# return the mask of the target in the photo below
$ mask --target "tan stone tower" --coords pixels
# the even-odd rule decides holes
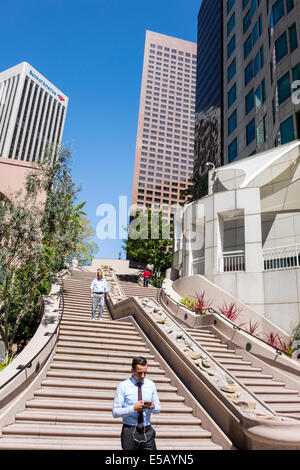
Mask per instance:
[[[146,36],[138,125],[132,195],[132,203],[131,215],[135,214],[135,208],[163,209],[163,215],[166,220],[171,220],[170,207],[179,203],[183,204],[184,200],[180,198],[180,190],[188,187],[188,179],[193,175],[194,153],[194,129],[195,109],[197,44],[161,34],[147,31]]]

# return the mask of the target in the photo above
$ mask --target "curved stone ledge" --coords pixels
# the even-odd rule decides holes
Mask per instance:
[[[0,436],[3,426],[13,422],[16,413],[23,408],[27,400],[33,397],[33,390],[39,385],[47,371],[47,367],[54,353],[59,330],[54,334],[56,328],[60,318],[59,295],[60,287],[58,283],[52,285],[50,294],[42,296],[41,301],[41,306],[43,313],[40,324],[31,340],[22,351],[4,370],[0,372]],[[67,270],[62,273],[62,276],[67,276],[70,272]]]

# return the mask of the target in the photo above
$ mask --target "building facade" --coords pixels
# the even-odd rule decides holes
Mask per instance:
[[[294,97],[293,82],[300,79],[300,2],[295,0],[229,0],[223,2],[224,26],[223,30],[224,82],[224,134],[223,139],[225,163],[273,148],[278,145],[287,143],[300,137],[300,100]]]
[[[196,81],[196,56],[197,44],[154,32],[147,31],[146,36],[138,124],[131,206],[131,215],[135,215],[136,209],[147,208],[153,210],[162,209],[164,219],[170,221],[173,215],[169,207],[185,203],[181,196],[181,190],[188,188],[188,180],[193,175],[194,153],[194,128]]]
[[[61,143],[68,102],[68,98],[28,63],[24,62],[0,73],[0,157],[33,162],[41,158],[47,145],[55,147]]]
[[[197,68],[195,122],[195,172],[201,172],[206,169],[202,167],[207,162],[213,163],[215,166],[219,166],[223,163],[222,148],[222,125],[223,121],[222,117],[223,103],[223,22],[222,17],[223,13],[222,4],[222,0],[203,0],[198,16],[197,39]]]

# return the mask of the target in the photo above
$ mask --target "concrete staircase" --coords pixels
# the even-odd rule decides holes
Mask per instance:
[[[160,289],[154,287],[149,284],[147,288],[140,285],[136,282],[130,281],[126,281],[124,275],[123,277],[118,279],[119,286],[120,286],[125,296],[128,297],[135,296],[141,298],[145,297],[156,300],[159,304],[160,302]]]
[[[157,433],[156,443],[159,450],[191,450],[195,449],[222,450],[221,446],[212,441],[211,433],[201,427],[201,420],[193,415],[193,409],[185,405],[185,398],[179,395],[176,388],[155,359],[153,352],[145,343],[133,324],[112,321],[106,309],[102,321],[91,321],[91,301],[89,295],[89,288],[92,277],[91,273],[74,272],[71,278],[65,280],[65,307],[56,352],[41,386],[34,391],[34,397],[27,402],[24,410],[17,413],[14,423],[3,428],[3,434],[0,440],[0,449],[35,449],[114,450],[121,449],[120,443],[121,421],[112,417],[112,408],[115,389],[120,382],[130,376],[132,356],[143,355],[148,359],[148,377],[155,381],[162,407],[161,414],[152,416],[152,423]]]
[[[227,344],[220,339],[210,328],[205,327],[201,329],[186,329],[186,332],[190,334],[198,343],[198,344],[210,354],[224,367],[234,376],[239,380],[273,411],[281,415],[300,419],[300,396],[299,391],[287,387],[283,381],[276,380],[272,374],[263,373],[263,367],[257,366],[251,361],[246,359],[235,349],[230,349]]]

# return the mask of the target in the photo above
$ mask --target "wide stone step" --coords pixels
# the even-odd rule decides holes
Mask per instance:
[[[50,387],[52,388],[42,387],[34,392],[34,397],[45,397],[72,398],[70,399],[77,398],[81,401],[84,400],[99,400],[111,401],[113,404],[114,397],[114,393],[109,391],[89,390],[72,390]],[[185,398],[174,393],[166,392],[161,392],[159,398],[160,402],[175,403],[183,403]]]
[[[34,398],[26,403],[27,409],[59,410],[92,411],[99,411],[112,412],[112,402],[107,402],[96,400],[84,400],[65,398],[54,397],[50,397],[44,398],[40,397],[38,398]],[[178,403],[172,404],[165,404],[159,413],[162,415],[188,413],[192,413],[193,409],[187,406]]]
[[[285,396],[279,395],[281,396],[273,395],[264,395],[263,399],[265,403],[274,404],[298,404],[299,412],[300,410],[300,397],[294,396]]]
[[[105,358],[114,358],[116,362],[125,358],[128,358],[128,351],[113,351],[107,350],[103,351],[101,350],[93,351],[89,349],[71,348],[66,348],[68,347],[63,348],[57,347],[55,354],[55,358],[61,354],[72,355],[79,357],[89,356],[93,361],[95,357],[98,358],[102,357]],[[143,356],[147,359],[148,363],[152,360],[154,360],[154,356],[148,353],[144,353]]]
[[[250,379],[255,378],[253,379],[258,379],[258,378],[262,380],[267,379],[272,379],[273,377],[273,376],[269,374],[265,374],[261,372],[260,373],[251,371],[252,370],[247,370],[249,371],[237,371],[233,374],[236,378],[247,379],[247,380]]]
[[[229,352],[233,353],[236,351],[232,350],[228,350],[227,345],[223,344],[213,345],[210,344],[212,343],[208,343],[204,344],[203,342],[199,345],[202,347],[208,352],[212,353],[212,354],[216,352]]]
[[[274,386],[261,386],[251,387],[252,392],[259,395],[266,395],[270,394],[274,395],[275,394],[279,394],[283,396],[286,395],[296,395],[296,396],[300,393],[296,390],[291,389],[287,389],[283,387],[276,387],[276,385]]]
[[[21,438],[15,437],[5,437],[0,440],[0,449],[5,450],[81,450],[121,450],[120,438],[116,439],[109,438],[109,439],[99,441],[99,439],[70,439],[64,438],[60,439],[50,438],[31,438],[22,436]],[[157,450],[164,450],[168,451],[173,450],[222,450],[222,447],[214,443],[209,439],[194,440],[188,439],[186,440],[182,439],[178,440],[174,438],[169,440],[156,438]]]
[[[90,319],[85,321],[73,320],[69,318],[62,319],[61,327],[65,328],[69,328],[82,329],[82,331],[87,328],[88,329],[101,328],[102,331],[117,332],[124,332],[124,334],[137,334],[136,329],[132,326],[130,324],[126,324],[116,323],[112,321],[108,324],[103,321],[100,323],[95,323]]]
[[[146,343],[143,342],[141,338],[132,339],[132,341],[129,337],[129,339],[121,339],[117,340],[118,346],[124,345],[133,346],[146,346]],[[89,345],[95,344],[100,345],[115,345],[116,343],[117,342],[112,339],[103,337],[99,337],[99,339],[97,338],[91,338],[87,341]],[[60,341],[62,342],[64,341],[83,343],[85,339],[85,337],[84,336],[80,336],[76,337],[64,335],[60,335]]]
[[[131,341],[142,341],[137,331],[136,334],[130,333],[130,335],[127,333],[117,333],[110,332],[106,330],[103,331],[99,328],[92,330],[80,329],[82,330],[67,329],[64,327],[62,327],[60,333],[60,337],[77,338],[83,338],[83,332],[88,341],[93,338],[100,338],[117,340],[122,340],[127,339]]]
[[[50,370],[58,369],[62,369],[84,371],[106,372],[110,374],[117,373],[124,373],[124,374],[129,372],[130,367],[124,366],[120,366],[115,363],[115,366],[111,365],[99,364],[100,365],[94,364],[78,364],[59,362],[53,361],[50,366]],[[162,369],[153,367],[148,367],[147,372],[147,376],[150,377],[155,374],[156,375],[163,375],[166,373]]]
[[[59,423],[66,423],[103,424],[101,425],[110,424],[122,424],[122,418],[113,418],[112,413],[108,414],[83,411],[81,412],[75,412],[71,410],[62,411],[32,410],[19,412],[16,416],[16,422],[28,422],[28,421],[45,423],[46,422],[54,424]],[[176,416],[171,415],[167,417],[160,414],[151,416],[151,422],[154,427],[163,425],[174,426],[198,426],[201,424],[201,420],[189,414]]]
[[[208,346],[215,345],[221,344],[221,340],[216,338],[205,338],[201,339],[193,337],[194,341],[195,339],[198,344],[205,346],[210,345]]]
[[[61,437],[65,436],[69,437],[94,438],[118,438],[120,435],[120,426],[106,426],[84,425],[85,424],[75,425],[69,424],[67,425],[57,424],[53,426],[47,424],[27,423],[17,423],[4,428],[3,433],[4,436],[11,435],[19,436],[24,435],[30,436],[47,437]],[[195,426],[193,429],[189,430],[184,427],[178,427],[166,429],[163,425],[157,432],[159,432],[159,439],[166,439],[174,438],[178,439],[186,439],[190,438],[194,440],[199,439],[206,439],[211,438],[211,433],[203,429],[199,426]]]
[[[53,361],[56,362],[65,362],[63,363],[70,362],[83,363],[104,364],[111,364],[115,367],[127,365],[127,369],[133,363],[131,358],[127,359],[123,358],[116,361],[116,358],[100,357],[87,355],[82,357],[78,354],[69,355],[56,353]],[[148,367],[159,367],[159,363],[154,361],[148,360]]]
[[[118,381],[111,381],[109,382],[105,380],[99,381],[95,380],[71,379],[48,378],[43,380],[41,386],[44,387],[58,387],[82,390],[100,390],[115,391],[118,385]],[[170,384],[165,384],[157,383],[156,388],[158,393],[165,392],[172,392],[176,393],[178,389]]]
[[[224,358],[225,359],[243,359],[243,356],[237,354],[231,353],[229,353],[225,351],[223,352],[216,352],[211,355],[215,358],[215,359],[220,360]]]
[[[247,365],[251,366],[252,362],[250,361],[242,360],[235,358],[219,358],[218,360],[221,364],[228,365]]]
[[[115,380],[119,382],[128,379],[128,372],[123,374],[118,373],[112,374],[107,373],[109,372],[93,372],[81,371],[74,369],[74,371],[71,371],[68,369],[61,370],[57,369],[50,369],[47,373],[47,377],[65,378],[69,378],[83,380],[81,379],[96,380],[102,380],[113,381]],[[170,383],[171,379],[162,375],[148,375],[148,378],[154,381],[156,384],[161,383]]]
[[[290,414],[299,413],[300,415],[300,408],[299,404],[295,403],[296,404],[291,403],[287,403],[285,404],[272,404],[272,408],[276,413],[281,414]]]
[[[257,372],[261,372],[262,370],[263,369],[259,367],[255,367],[244,365],[232,365],[230,364],[226,366],[226,369],[230,371],[246,371]]]
[[[107,344],[95,343],[87,344],[84,342],[78,342],[63,340],[65,341],[58,340],[58,346],[62,348],[67,347],[82,349],[83,347],[86,351],[90,350],[95,351],[99,350],[106,351],[128,351],[128,356],[141,353],[150,353],[150,349],[148,349],[143,346],[131,345],[130,347],[126,344]]]
[[[260,376],[264,374],[258,374],[255,378],[255,375],[251,375],[249,378],[241,377],[240,378],[240,374],[231,374],[233,375],[237,378],[239,378],[243,384],[252,389],[253,386],[259,386],[257,385],[267,386],[265,385],[272,387],[272,386],[277,387],[284,387],[286,383],[282,382],[279,382],[275,380],[272,379],[272,376],[265,376],[265,375],[262,377]]]

